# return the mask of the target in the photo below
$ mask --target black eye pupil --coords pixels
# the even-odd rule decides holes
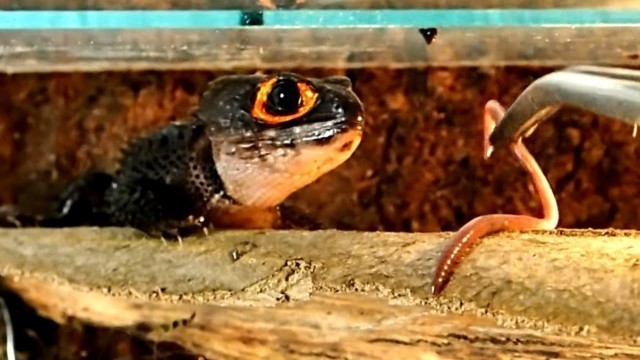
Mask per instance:
[[[294,80],[288,79],[281,79],[276,82],[268,96],[267,103],[267,110],[274,115],[288,115],[295,114],[298,110],[301,100],[301,95],[297,84]]]

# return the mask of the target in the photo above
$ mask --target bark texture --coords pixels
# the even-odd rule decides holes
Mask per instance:
[[[433,299],[428,293],[434,262],[450,234],[365,233],[336,231],[218,231],[207,236],[186,239],[183,245],[145,238],[135,230],[110,228],[81,228],[56,230],[40,229],[0,230],[1,295],[8,301],[21,347],[66,359],[88,355],[92,358],[134,357],[211,358],[397,358],[418,359],[519,357],[523,358],[640,357],[634,338],[640,337],[640,270],[640,232],[560,230],[556,232],[506,233],[487,238],[467,259],[442,297]]]
[[[5,286],[21,296],[43,316],[80,331],[90,328],[100,336],[105,348],[113,358],[142,358],[140,352],[131,355],[135,348],[122,334],[155,344],[154,358],[268,359],[476,359],[499,358],[541,359],[558,358],[605,358],[619,359],[640,357],[640,348],[614,339],[550,334],[500,326],[494,320],[472,315],[439,315],[425,314],[424,309],[418,306],[389,305],[386,301],[363,295],[314,295],[310,300],[273,307],[245,307],[202,304],[170,304],[158,302],[124,300],[95,293],[76,291],[67,286],[23,279],[5,281]],[[60,358],[75,358],[84,351],[84,356],[105,356],[79,341],[76,334],[74,346],[66,346],[59,354]]]

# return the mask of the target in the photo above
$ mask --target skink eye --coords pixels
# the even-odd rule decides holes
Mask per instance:
[[[273,125],[299,118],[309,112],[315,104],[318,95],[314,89],[307,83],[288,78],[270,78],[258,85],[258,90],[255,102],[252,111],[252,116],[262,122]]]
[[[299,107],[301,103],[302,99],[297,83],[291,79],[284,79],[276,81],[269,93],[266,105],[268,112],[275,115],[289,115],[297,113]]]

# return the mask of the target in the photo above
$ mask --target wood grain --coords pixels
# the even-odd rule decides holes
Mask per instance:
[[[44,229],[0,229],[0,275],[39,279],[54,284],[69,284],[78,289],[134,299],[186,303],[215,303],[223,305],[250,305],[269,306],[308,299],[314,294],[359,293],[388,299],[402,304],[423,306],[423,312],[429,314],[451,313],[484,314],[488,311],[501,318],[503,324],[527,323],[529,328],[557,327],[566,332],[597,331],[619,336],[640,336],[640,271],[638,265],[640,250],[639,233],[634,231],[584,231],[562,230],[553,232],[505,233],[486,238],[466,260],[441,298],[431,298],[429,291],[434,264],[450,233],[405,233],[318,231],[217,231],[207,236],[186,239],[183,245],[146,238],[134,230],[111,228],[77,228],[56,230]]]
[[[180,345],[184,352],[209,359],[436,359],[459,359],[517,358],[534,359],[563,358],[631,358],[640,356],[640,348],[616,341],[576,336],[556,336],[528,330],[510,329],[498,326],[493,320],[471,315],[429,315],[419,306],[389,305],[387,301],[363,295],[314,295],[310,300],[270,307],[248,307],[205,304],[175,304],[110,297],[97,293],[77,291],[66,285],[57,285],[32,279],[5,280],[5,286],[19,294],[42,315],[59,323],[77,327],[88,326],[122,330],[129,334],[158,343],[171,343]]]

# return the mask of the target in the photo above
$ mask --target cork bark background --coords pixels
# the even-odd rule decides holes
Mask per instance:
[[[0,230],[0,294],[14,315],[17,343],[35,359],[53,353],[62,358],[199,358],[202,354],[212,358],[387,358],[395,353],[405,358],[638,358],[638,231],[500,233],[485,240],[465,262],[442,298],[432,298],[428,291],[434,263],[450,233],[422,234],[328,232],[215,232],[206,239],[188,239],[183,246],[143,238],[133,230],[80,228],[55,231],[36,229]],[[487,163],[481,158],[481,113],[485,101],[495,98],[507,105],[531,82],[554,68],[456,68],[329,70],[290,70],[313,76],[347,74],[368,111],[364,140],[350,161],[289,198],[286,203],[315,217],[326,228],[420,232],[455,230],[475,216],[495,212],[539,214],[538,204],[526,175],[510,153],[499,151]],[[0,204],[15,204],[31,212],[50,212],[53,198],[70,179],[92,168],[115,170],[120,150],[130,140],[187,115],[217,72],[146,72],[0,75]],[[637,147],[631,126],[574,109],[564,109],[526,141],[555,189],[560,208],[560,228],[638,228],[640,179]]]
[[[325,228],[401,231],[431,231],[454,230],[475,216],[492,212],[539,213],[538,205],[526,176],[511,154],[500,151],[487,163],[481,157],[481,115],[483,104],[494,97],[507,105],[535,79],[554,68],[455,68],[331,70],[321,69],[292,70],[307,75],[347,74],[353,81],[356,91],[365,104],[368,116],[363,142],[352,158],[336,170],[288,199],[287,203],[317,218]],[[216,72],[147,72],[0,75],[0,204],[15,204],[32,212],[45,212],[51,209],[52,199],[70,179],[91,168],[114,169],[121,149],[130,139],[186,116],[197,103],[209,80],[223,74]],[[579,228],[594,227],[639,228],[640,190],[640,170],[637,165],[638,151],[632,128],[625,124],[574,109],[564,109],[550,121],[540,126],[527,143],[548,177],[559,201],[561,227]]]

